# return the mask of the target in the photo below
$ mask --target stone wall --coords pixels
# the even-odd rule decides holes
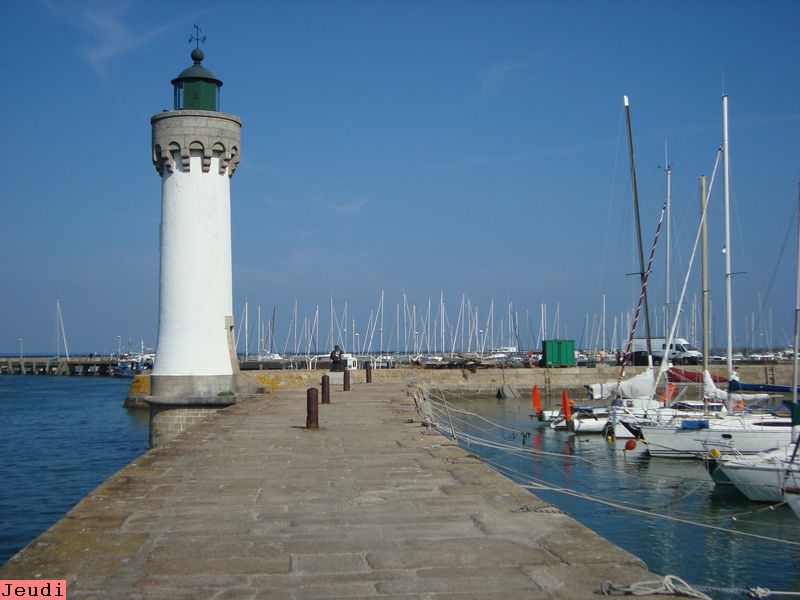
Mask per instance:
[[[256,382],[263,387],[270,391],[290,389],[300,389],[320,385],[321,381],[321,377],[328,372],[320,370],[265,370],[263,371],[244,371],[240,373],[245,376]]]
[[[373,369],[373,382],[396,381],[414,382],[429,386],[493,393],[505,383],[523,392],[528,392],[535,385],[556,390],[560,388],[579,388],[586,384],[614,380],[619,376],[619,366],[599,365],[592,368],[579,367],[555,368],[479,369],[473,372],[465,369],[433,369],[413,368]],[[322,370],[265,370],[261,371],[246,371],[241,373],[268,390],[300,389],[320,385],[321,377],[327,372]],[[791,364],[737,365],[741,380],[750,383],[773,383],[791,385]],[[137,376],[132,383],[129,395],[129,404],[134,398],[149,394],[149,376]],[[352,385],[365,382],[365,371],[361,369],[351,372]],[[711,374],[724,375],[726,368],[724,363],[710,367]],[[627,377],[641,372],[645,367],[627,367],[626,372]],[[691,366],[681,368],[700,372],[700,367]]]
[[[149,439],[150,447],[154,448],[163,445],[182,432],[192,427],[212,414],[216,412],[219,408],[180,407],[180,408],[152,405],[150,409],[150,435]]]

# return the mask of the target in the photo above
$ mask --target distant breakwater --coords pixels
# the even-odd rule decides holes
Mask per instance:
[[[87,376],[113,376],[115,367],[120,363],[120,358],[115,355],[88,355],[84,356],[60,357],[23,356],[19,357],[8,357],[0,359],[0,374],[19,375]]]

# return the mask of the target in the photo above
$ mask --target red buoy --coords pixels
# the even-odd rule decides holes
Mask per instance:
[[[562,391],[562,411],[567,422],[571,422],[571,404],[566,390],[564,388]]]
[[[532,397],[532,402],[535,414],[539,415],[542,411],[540,396],[539,390],[536,384],[533,388]]]
[[[634,450],[636,447],[636,442],[634,439],[630,439],[626,441],[625,446],[625,450],[628,451]]]

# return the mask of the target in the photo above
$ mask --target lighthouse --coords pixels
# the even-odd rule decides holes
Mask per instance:
[[[230,182],[239,162],[241,118],[219,110],[221,81],[203,64],[204,54],[199,46],[199,30],[196,26],[198,43],[191,53],[192,64],[172,80],[174,101],[173,110],[160,112],[152,117],[152,161],[161,179],[159,322],[155,364],[151,378],[151,446],[153,409],[211,406],[225,403],[211,398],[231,397],[235,394],[238,366],[233,340]]]

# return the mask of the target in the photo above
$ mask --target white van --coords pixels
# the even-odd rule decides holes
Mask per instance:
[[[703,356],[702,353],[696,349],[686,340],[682,338],[674,338],[669,348],[668,359],[674,364],[701,364]],[[654,364],[659,364],[663,359],[665,354],[666,342],[666,338],[651,338],[651,345]],[[636,338],[633,340],[632,351],[634,358],[634,364],[636,364],[636,356],[647,355],[647,342],[646,338]]]

